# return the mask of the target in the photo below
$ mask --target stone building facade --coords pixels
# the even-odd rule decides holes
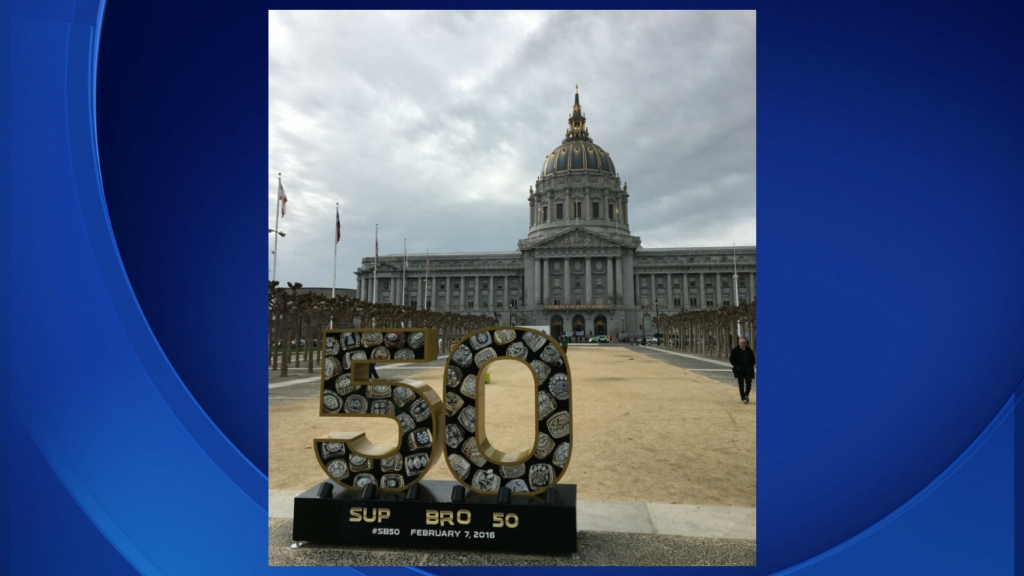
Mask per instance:
[[[514,252],[409,254],[407,268],[403,254],[380,256],[377,267],[377,281],[374,289],[374,257],[364,258],[357,274],[357,299],[394,303],[424,308],[494,315],[498,324],[545,325],[556,337],[566,332],[579,336],[607,335],[619,338],[653,334],[652,319],[659,314],[753,302],[756,297],[756,247],[643,248],[639,237],[630,235],[627,185],[622,183],[609,154],[591,140],[576,93],[564,140],[545,158],[540,175],[529,191],[530,230]]]

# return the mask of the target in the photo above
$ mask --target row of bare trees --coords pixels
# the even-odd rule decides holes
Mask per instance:
[[[728,306],[715,309],[686,311],[671,315],[662,315],[655,320],[655,324],[664,337],[666,347],[684,352],[708,356],[728,358],[731,348],[738,344],[737,323],[743,335],[750,334],[749,346],[756,350],[756,303],[745,303],[738,306]]]
[[[301,291],[302,284],[289,282],[285,288],[273,280],[269,285],[268,367],[275,370],[280,369],[280,376],[287,376],[289,364],[299,369],[304,360],[308,373],[320,365],[320,338],[323,330],[330,326],[333,317],[333,329],[374,327],[385,328],[436,328],[441,339],[440,353],[444,354],[453,343],[469,332],[495,325],[495,318],[487,315],[472,315],[415,309],[410,307],[391,304],[375,304],[346,297],[330,298],[321,294]],[[317,345],[312,345],[315,338]]]

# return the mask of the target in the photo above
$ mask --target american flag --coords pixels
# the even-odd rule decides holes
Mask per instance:
[[[278,199],[281,203],[281,211],[282,209],[281,215],[284,216],[285,214],[285,210],[286,204],[288,200],[284,189],[280,179],[279,180],[279,189],[278,193],[279,193]]]
[[[341,229],[340,222],[340,214],[338,209],[336,206],[336,245],[340,240]]]

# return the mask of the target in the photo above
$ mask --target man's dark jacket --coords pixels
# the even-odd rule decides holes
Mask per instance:
[[[737,346],[731,352],[730,357],[730,361],[733,367],[734,378],[754,378],[755,355],[751,348],[748,347],[744,350]]]

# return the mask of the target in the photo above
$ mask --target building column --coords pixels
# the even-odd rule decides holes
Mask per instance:
[[[631,286],[632,282],[630,280],[630,286],[629,290],[624,283],[624,274],[623,268],[625,265],[625,258],[619,257],[616,263],[616,300],[626,306],[630,304],[627,300],[627,296],[631,291]]]
[[[723,301],[722,297],[721,282],[721,273],[715,272],[716,303],[715,301],[716,307],[721,307]]]
[[[543,304],[551,303],[551,279],[548,275],[549,269],[551,265],[551,258],[545,258],[541,263],[541,283],[544,290],[544,295],[540,303]]]
[[[649,280],[651,299],[650,304],[653,308],[657,301],[657,294],[656,281],[655,274],[651,272]]]
[[[707,309],[707,305],[706,303],[707,299],[706,295],[705,278],[704,272],[699,272],[699,281],[698,301],[699,309]]]
[[[574,288],[571,281],[571,262],[569,257],[565,257],[563,260],[563,280],[562,305],[569,305],[570,303],[574,303]]]
[[[754,284],[755,280],[755,273],[750,271],[748,278],[749,276],[748,287],[748,295],[750,302],[754,301],[756,297],[755,292],[755,288]]]
[[[436,311],[437,307],[437,276],[430,278],[429,283],[429,292],[424,300],[429,299],[431,303],[431,309]]]
[[[665,308],[670,309],[674,307],[674,287],[672,283],[673,278],[671,273],[666,273],[666,301]]]
[[[425,302],[424,301],[424,279],[417,277],[416,280],[417,307],[415,308],[418,310],[423,310]]]
[[[584,290],[585,304],[589,305],[593,304],[592,288],[591,265],[592,258],[588,256],[585,260],[585,269]]]
[[[606,278],[605,303],[611,305],[614,310],[616,301],[614,296],[615,292],[614,279],[614,258],[609,255],[606,259]]]
[[[542,275],[542,259],[535,259],[534,286],[534,305],[542,305],[542,300],[541,296],[542,292],[542,285],[541,281]]]
[[[690,310],[689,299],[688,274],[683,273],[681,279],[681,308],[684,310]]]
[[[635,306],[637,302],[636,296],[633,287],[633,281],[636,277],[635,272],[635,265],[633,252],[630,249],[623,260],[625,264],[624,274],[628,279],[627,289],[628,291],[625,295],[628,304]]]

